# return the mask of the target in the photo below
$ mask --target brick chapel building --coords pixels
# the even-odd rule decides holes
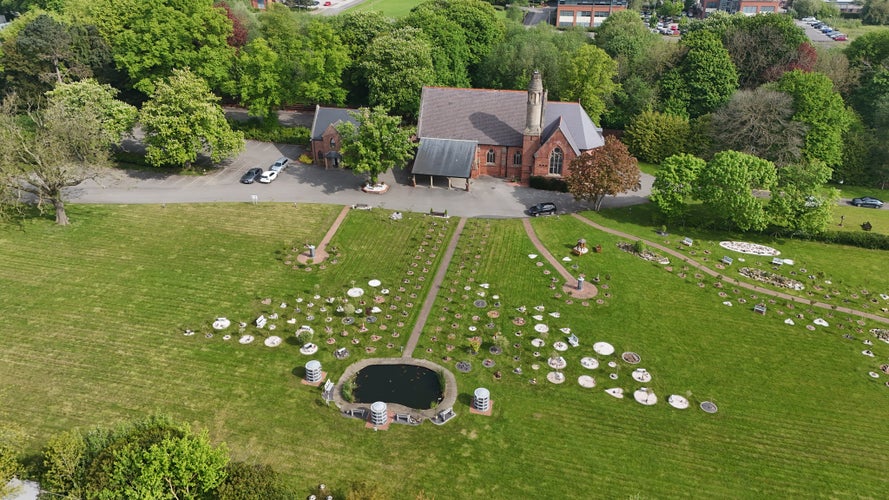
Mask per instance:
[[[578,102],[548,102],[540,73],[535,70],[527,91],[432,87],[423,87],[419,112],[417,136],[420,142],[412,174],[465,178],[474,178],[485,175],[510,179],[527,184],[531,176],[562,176],[567,174],[571,161],[584,152],[602,146],[605,142],[601,131]]]

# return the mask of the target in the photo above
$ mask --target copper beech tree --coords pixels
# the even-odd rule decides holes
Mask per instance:
[[[641,177],[636,158],[631,155],[625,145],[618,139],[608,135],[605,139],[604,146],[585,152],[571,161],[569,173],[565,177],[569,191],[575,198],[593,202],[595,211],[599,211],[606,195],[614,196],[620,193],[639,190],[641,186]]]

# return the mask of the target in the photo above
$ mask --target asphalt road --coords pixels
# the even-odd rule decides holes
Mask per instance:
[[[296,146],[247,141],[245,151],[219,168],[203,175],[174,175],[142,170],[123,171],[115,170],[97,180],[90,180],[66,191],[69,202],[84,203],[139,204],[217,202],[251,202],[254,194],[260,202],[289,202],[322,203],[346,205],[361,204],[411,212],[448,211],[449,215],[473,217],[523,217],[528,206],[545,201],[555,202],[562,213],[590,209],[588,203],[575,201],[571,195],[518,186],[501,179],[486,177],[472,180],[468,193],[463,180],[454,179],[452,189],[448,189],[446,180],[437,178],[435,187],[429,188],[429,177],[418,178],[418,187],[412,187],[410,176],[402,170],[387,173],[380,178],[392,187],[384,195],[368,194],[359,190],[365,179],[345,169],[328,169],[293,161],[272,184],[241,184],[238,179],[251,167],[266,168],[282,155],[295,160],[303,151]],[[643,173],[642,190],[606,199],[603,206],[614,207],[645,203],[654,178]]]

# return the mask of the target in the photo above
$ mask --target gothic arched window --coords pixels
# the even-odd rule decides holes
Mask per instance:
[[[560,148],[556,147],[550,154],[549,163],[549,175],[562,175],[563,159],[563,153]]]

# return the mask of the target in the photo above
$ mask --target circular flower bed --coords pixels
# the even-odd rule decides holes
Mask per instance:
[[[477,301],[476,299],[473,303],[476,307],[481,308],[487,307],[487,303],[485,300],[479,299]]]

